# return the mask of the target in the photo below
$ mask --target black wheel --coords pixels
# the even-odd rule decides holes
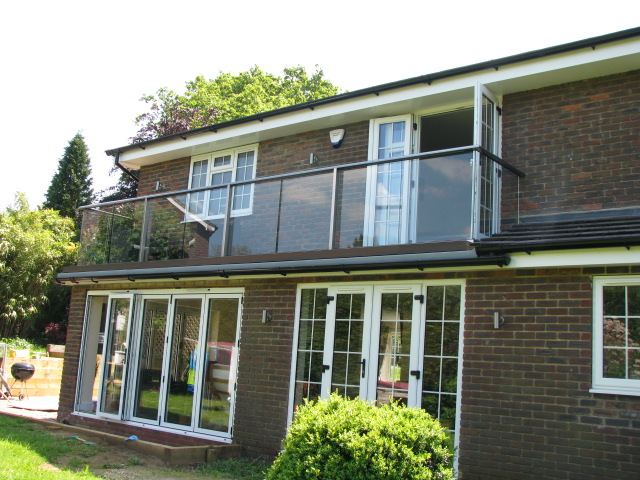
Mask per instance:
[[[18,397],[19,400],[23,400],[24,398],[24,394],[20,393]]]

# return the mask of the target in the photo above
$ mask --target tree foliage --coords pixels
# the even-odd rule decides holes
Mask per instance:
[[[8,337],[23,335],[29,331],[35,316],[47,300],[46,295],[55,274],[61,266],[72,263],[75,258],[77,246],[74,242],[74,224],[72,219],[63,217],[56,211],[50,209],[30,210],[25,194],[17,194],[15,205],[0,214],[0,337]]]
[[[186,89],[182,95],[166,88],[160,88],[155,94],[142,96],[141,101],[148,105],[148,111],[136,117],[136,124],[139,129],[131,141],[140,142],[200,127],[334,95],[338,92],[338,88],[325,78],[322,70],[317,67],[311,75],[301,66],[285,68],[282,76],[270,74],[255,66],[239,74],[221,73],[215,78],[209,80],[201,75],[186,83]]]
[[[73,219],[79,233],[78,207],[92,202],[93,195],[90,160],[88,154],[88,148],[82,135],[78,132],[69,142],[62,157],[59,161],[58,168],[47,191],[43,208],[57,210],[63,216]]]

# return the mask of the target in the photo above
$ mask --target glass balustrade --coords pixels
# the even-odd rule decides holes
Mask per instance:
[[[504,162],[480,148],[467,148],[409,156],[404,158],[323,168],[210,188],[163,194],[83,207],[80,264],[84,265],[112,263],[274,254],[478,239],[496,232],[499,221],[499,198]]]

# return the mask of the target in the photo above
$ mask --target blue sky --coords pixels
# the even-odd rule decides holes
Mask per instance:
[[[0,123],[1,154],[0,209],[11,203],[16,191],[25,191],[33,206],[40,204],[66,144],[78,130],[84,134],[90,150],[95,190],[101,190],[116,180],[108,175],[112,160],[103,150],[125,144],[135,132],[134,117],[144,109],[138,98],[163,86],[181,89],[185,82],[199,74],[214,78],[220,71],[239,72],[255,64],[272,73],[280,73],[285,66],[301,64],[312,70],[316,64],[322,67],[327,77],[346,91],[634,27],[640,18],[640,1],[546,1],[528,2],[506,1],[340,1],[244,1],[240,2],[139,0],[100,2],[59,0],[55,2],[39,1],[4,3],[0,20],[0,90],[3,96]]]

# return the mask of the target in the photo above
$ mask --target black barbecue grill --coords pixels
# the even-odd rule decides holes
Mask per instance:
[[[26,382],[33,377],[35,370],[34,365],[27,363],[20,362],[14,363],[11,367],[11,374],[14,379],[13,386],[16,382],[20,382],[20,388],[19,399],[25,398],[22,392],[23,388],[26,390]]]

